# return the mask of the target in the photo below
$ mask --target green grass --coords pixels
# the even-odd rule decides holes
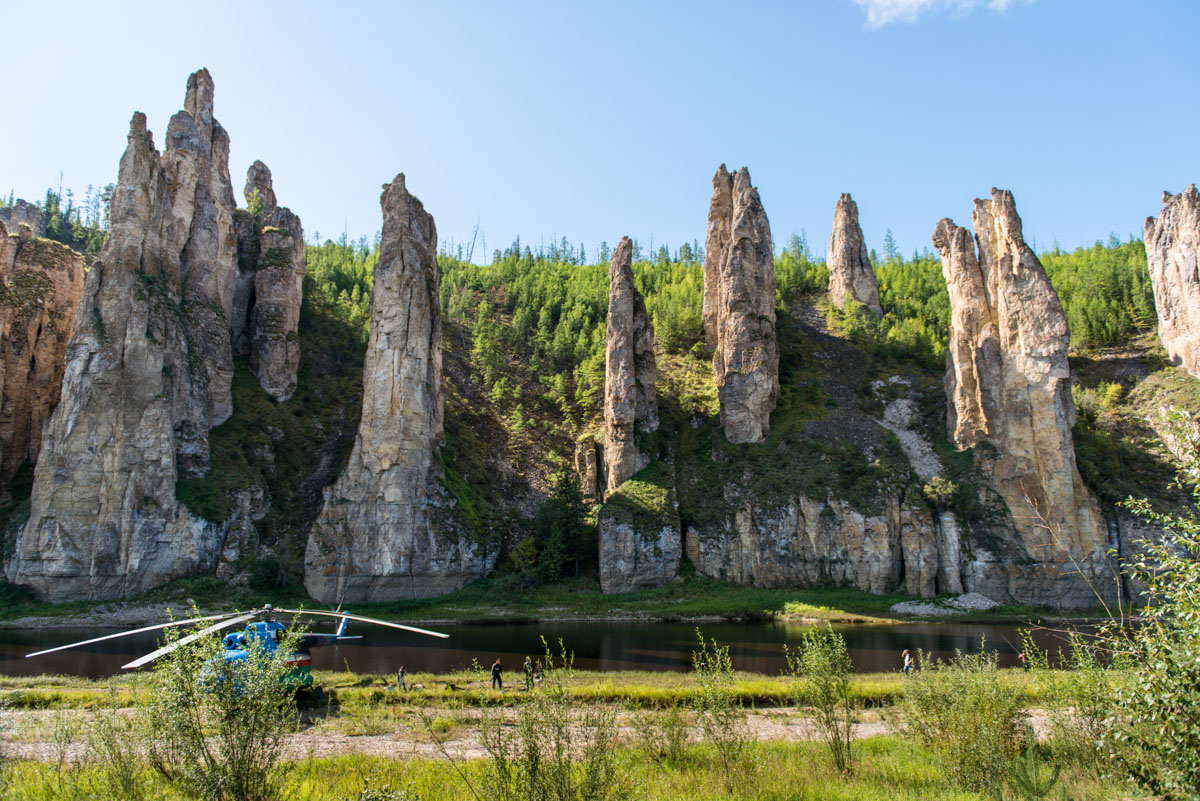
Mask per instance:
[[[825,801],[835,799],[873,801],[983,801],[985,796],[952,788],[927,752],[908,738],[888,734],[856,742],[856,769],[851,776],[840,775],[833,767],[821,742],[753,743],[732,791],[727,790],[712,746],[688,745],[676,763],[648,760],[640,750],[626,745],[617,754],[619,782],[632,799],[666,801],[722,801],[733,798],[760,801]],[[378,756],[350,755],[333,758],[309,759],[290,764],[283,797],[328,801],[358,798],[367,778],[376,789],[388,788],[409,793],[407,797],[424,801],[475,800],[488,764],[485,760],[463,761],[453,770],[444,760],[421,758],[398,759]],[[53,798],[52,788],[82,786],[101,778],[98,765],[62,768],[52,763],[22,762],[14,765],[9,790],[11,797],[26,799]],[[1100,782],[1072,769],[1064,771],[1063,784],[1075,797],[1104,801],[1129,795],[1119,781]],[[157,799],[182,799],[147,770],[145,780]]]

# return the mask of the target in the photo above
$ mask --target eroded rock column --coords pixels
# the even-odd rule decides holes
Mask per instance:
[[[967,588],[993,595],[1005,592],[1018,601],[1063,606],[1094,605],[1095,593],[1111,591],[1105,554],[1107,543],[1098,505],[1086,489],[1076,467],[1071,430],[1075,417],[1068,361],[1069,331],[1060,301],[1037,257],[1023,240],[1022,227],[1011,192],[993,189],[990,200],[976,200],[973,215],[975,237],[946,218],[939,222],[932,239],[941,256],[952,307],[951,334],[947,357],[948,434],[960,450],[986,441],[994,447],[994,456],[978,459],[991,487],[1001,496],[1012,518],[1014,541],[1007,543],[1012,553],[979,557],[974,568],[965,566]]]
[[[255,161],[248,170],[244,194],[248,207],[246,211],[238,210],[236,219],[239,273],[235,294],[231,336],[236,355],[249,355],[251,367],[263,388],[278,401],[287,401],[295,391],[300,359],[298,328],[306,266],[303,231],[300,219],[287,208],[278,206],[270,171],[262,161]]]
[[[176,475],[202,475],[208,468],[208,430],[230,415],[232,363],[229,322],[236,265],[236,242],[232,225],[234,205],[228,171],[228,136],[213,116],[213,83],[206,70],[190,75],[184,109],[171,118],[162,155],[156,151],[143,113],[134,114],[111,205],[109,238],[87,277],[67,350],[61,400],[48,422],[34,479],[30,518],[20,534],[6,572],[10,581],[32,587],[40,596],[51,600],[113,598],[133,594],[189,573],[213,569],[222,538],[217,527],[192,516],[175,499]]]
[[[1146,218],[1144,240],[1147,257],[1147,264],[1154,291],[1159,336],[1171,359],[1193,375],[1200,377],[1200,194],[1193,185],[1179,195],[1163,192],[1163,210],[1157,219],[1152,217]]]
[[[605,433],[604,456],[607,491],[611,492],[627,479],[649,463],[649,456],[639,451],[635,438],[636,431],[651,432],[659,427],[655,387],[656,367],[653,329],[646,312],[644,301],[635,286],[631,267],[632,241],[625,236],[614,250],[609,269],[610,290],[606,327],[606,368],[604,407]]]
[[[872,267],[859,222],[857,205],[848,193],[840,196],[835,211],[835,217],[827,257],[830,301],[839,309],[844,309],[848,301],[853,301],[877,316],[882,316],[877,280]]]
[[[723,164],[714,178],[714,196],[709,218],[709,243],[722,242],[716,264],[715,282],[709,283],[708,254],[706,250],[705,314],[711,311],[716,331],[713,369],[720,402],[720,419],[728,441],[736,443],[762,442],[770,432],[770,415],[779,397],[778,354],[775,329],[775,280],[772,243],[768,219],[745,166],[732,179],[729,214],[724,213],[724,190],[727,173]]]
[[[35,237],[31,226],[21,223],[11,231],[0,220],[0,492],[24,462],[36,462],[40,448],[43,425],[60,398],[66,350],[75,309],[83,290],[85,275],[82,256],[63,244]]]
[[[455,529],[440,488],[433,453],[443,440],[442,339],[436,225],[419,200],[408,193],[402,173],[384,188],[381,200],[383,215],[382,241],[370,307],[370,333],[364,366],[364,392],[361,422],[346,470],[325,493],[324,507],[311,531],[306,554],[305,585],[314,598],[331,603],[428,597],[450,592],[479,577],[489,567],[483,547]]]

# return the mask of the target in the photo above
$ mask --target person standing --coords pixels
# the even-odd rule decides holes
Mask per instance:
[[[532,690],[533,684],[533,666],[530,657],[527,656],[524,662],[523,669],[525,680],[525,687],[527,692]]]
[[[902,663],[903,661],[902,671],[905,676],[910,675],[912,668],[912,657],[909,650],[905,649],[902,653]]]
[[[407,691],[406,680],[406,667],[402,665],[397,672],[397,690]]]
[[[1030,669],[1025,651],[1023,649],[1018,655],[1018,659],[1020,664],[1024,671],[1028,672]]]
[[[492,688],[502,690],[502,671],[501,660],[497,657],[491,668]]]

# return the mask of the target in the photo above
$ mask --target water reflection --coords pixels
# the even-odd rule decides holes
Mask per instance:
[[[542,654],[542,636],[556,649],[559,637],[575,655],[576,668],[591,670],[653,670],[680,671],[689,669],[696,644],[696,625],[677,623],[552,623],[528,625],[459,625],[440,627],[452,637],[442,640],[399,631],[352,623],[350,634],[364,634],[364,639],[313,650],[313,667],[320,669],[350,669],[362,673],[390,673],[403,664],[411,672],[444,672],[471,667],[473,661],[486,666],[499,656],[507,670],[516,671],[526,656]],[[834,627],[845,637],[855,672],[898,671],[903,649],[927,651],[944,660],[957,650],[979,653],[982,638],[988,650],[998,653],[1002,666],[1017,666],[1021,627],[954,623],[908,623],[895,625],[845,625]],[[137,635],[25,660],[27,653],[109,633],[111,629],[78,629],[0,630],[0,674],[17,675],[60,673],[96,678],[120,673],[120,665],[157,647],[156,633]],[[807,626],[771,623],[710,623],[700,626],[704,634],[729,647],[733,663],[737,670],[776,675],[786,668],[782,645],[796,643]],[[1056,650],[1066,646],[1065,635],[1037,630],[1034,636],[1040,647]]]

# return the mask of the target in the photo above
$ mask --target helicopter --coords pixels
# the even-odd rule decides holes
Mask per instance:
[[[198,617],[149,626],[68,644],[27,654],[27,658],[136,634],[192,624],[215,622],[171,642],[122,666],[126,670],[140,668],[186,644],[246,622],[243,630],[225,635],[222,640],[224,664],[228,665],[248,659],[252,648],[262,648],[265,652],[274,653],[285,640],[289,628],[275,619],[276,613],[298,616],[323,616],[341,618],[337,629],[334,633],[304,632],[299,634],[296,650],[283,658],[289,669],[280,680],[290,689],[307,689],[313,686],[310,648],[336,644],[344,640],[361,639],[361,635],[347,635],[346,630],[351,620],[403,630],[440,638],[449,638],[448,634],[338,611],[283,609],[268,604],[254,610]]]

